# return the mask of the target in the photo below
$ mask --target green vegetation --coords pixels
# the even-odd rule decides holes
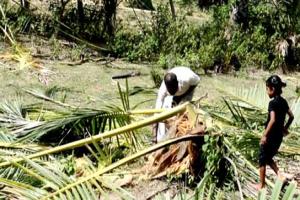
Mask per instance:
[[[216,61],[228,68],[232,65],[231,60],[233,56],[236,56],[244,68],[256,66],[260,68],[273,70],[279,67],[284,67],[284,70],[299,69],[299,54],[298,39],[295,40],[291,37],[298,37],[300,22],[298,16],[300,7],[296,1],[261,1],[246,1],[247,10],[240,12],[246,12],[244,18],[234,11],[239,9],[239,4],[235,4],[242,1],[229,1],[229,3],[221,6],[213,6],[207,10],[213,18],[204,24],[190,22],[188,16],[179,16],[175,22],[171,16],[168,5],[161,5],[157,8],[157,12],[152,15],[152,27],[142,27],[142,32],[136,33],[122,28],[117,33],[114,43],[117,55],[122,57],[126,57],[130,60],[148,60],[157,62],[164,67],[169,67],[175,65],[187,65],[196,69],[204,69],[213,67]],[[283,42],[293,42],[285,47],[279,45]],[[282,51],[291,51],[285,53],[290,55],[281,55]]]
[[[49,11],[47,15],[24,9],[10,3],[6,0],[1,4],[6,16],[0,22],[9,24],[14,33],[33,33],[50,37],[62,37],[91,45],[90,41],[106,44],[106,48],[97,48],[118,57],[126,58],[130,61],[146,61],[155,62],[165,68],[175,65],[187,65],[195,69],[206,71],[222,64],[222,71],[238,70],[237,61],[243,68],[254,67],[269,70],[281,68],[285,71],[299,69],[299,36],[300,24],[299,20],[300,6],[298,1],[292,0],[287,1],[281,0],[276,1],[266,0],[262,1],[246,0],[231,0],[226,3],[214,5],[213,3],[206,5],[204,13],[208,17],[200,17],[189,16],[193,10],[199,9],[192,1],[189,7],[186,2],[181,2],[177,5],[178,9],[176,19],[171,15],[170,6],[167,2],[158,4],[153,12],[144,13],[151,21],[141,20],[137,12],[145,12],[138,10],[132,9],[138,27],[134,28],[116,20],[116,4],[95,4],[95,7],[85,4],[81,7],[73,5],[67,0],[64,4],[52,2],[41,10],[45,12]],[[134,4],[133,7],[146,6],[152,9],[152,1],[133,2],[129,1],[129,5]],[[30,6],[34,9],[39,9],[33,2]]]

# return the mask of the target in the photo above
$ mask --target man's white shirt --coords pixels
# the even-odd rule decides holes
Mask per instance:
[[[168,71],[169,73],[173,73],[176,75],[178,82],[178,89],[174,96],[180,96],[186,93],[191,86],[195,86],[199,83],[200,79],[200,77],[196,74],[189,68],[185,67],[175,67]],[[162,83],[160,87],[158,92],[158,96],[156,102],[156,106],[155,106],[157,109],[162,108],[163,103],[166,96],[170,95],[168,92],[164,81],[162,81]]]

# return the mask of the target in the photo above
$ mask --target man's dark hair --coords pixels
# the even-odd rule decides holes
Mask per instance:
[[[178,88],[178,83],[177,76],[173,73],[167,73],[164,77],[164,81],[167,89],[170,94],[173,95],[177,92]]]
[[[266,81],[266,86],[269,87],[273,87],[275,89],[275,93],[279,95],[282,93],[282,87],[285,87],[286,85],[286,83],[282,82],[281,78],[277,75],[273,75],[269,77]]]

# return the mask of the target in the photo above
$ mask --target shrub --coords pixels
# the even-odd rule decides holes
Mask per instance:
[[[129,0],[128,2],[130,7],[138,8],[141,9],[150,10],[154,10],[154,8],[151,0]]]
[[[203,69],[205,70],[213,66],[216,61],[221,61],[224,65],[229,64],[232,55],[236,56],[240,62],[242,67],[256,67],[269,70],[279,67],[285,60],[276,53],[275,47],[280,40],[287,37],[291,32],[296,33],[300,30],[295,29],[300,23],[296,14],[300,11],[290,6],[293,4],[282,1],[279,1],[277,6],[272,3],[274,1],[265,0],[263,1],[249,1],[248,8],[248,24],[246,27],[239,24],[233,24],[230,19],[230,11],[231,5],[237,1],[231,1],[227,4],[209,7],[209,12],[211,13],[212,19],[202,26],[188,22],[185,16],[177,16],[177,20],[173,20],[168,5],[158,5],[157,12],[153,14],[151,27],[143,27],[143,32],[137,33],[131,33],[121,30],[116,37],[113,45],[113,51],[119,56],[125,56],[131,61],[140,60],[144,60],[157,62],[162,68],[168,68],[177,65],[185,65],[197,70]]]

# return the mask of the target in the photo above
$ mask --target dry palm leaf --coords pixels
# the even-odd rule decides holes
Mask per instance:
[[[149,163],[147,167],[149,175],[156,178],[169,174],[175,174],[177,175],[188,170],[193,174],[197,171],[194,167],[196,162],[199,161],[199,150],[204,141],[188,141],[172,145],[168,147],[156,152],[149,157]],[[205,127],[202,122],[198,122],[196,127],[194,128],[190,121],[187,113],[183,113],[185,114],[178,115],[177,119],[168,121],[168,129],[167,136],[170,140],[170,138],[180,137],[186,135],[195,134],[200,135],[204,135],[205,131]]]
[[[40,61],[36,59],[33,58],[29,51],[18,45],[15,45],[12,51],[7,53],[1,54],[0,55],[0,59],[1,59],[7,62],[8,61],[12,61],[17,63],[19,68],[14,70],[23,70],[28,69],[36,73],[38,77],[39,81],[47,85],[48,83],[48,79],[49,75],[53,73],[52,71],[44,67]]]

